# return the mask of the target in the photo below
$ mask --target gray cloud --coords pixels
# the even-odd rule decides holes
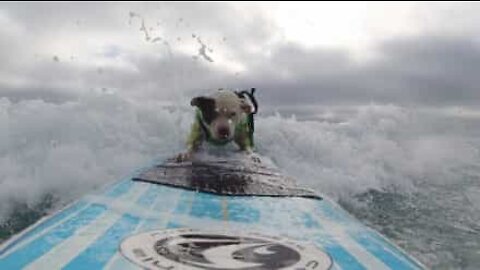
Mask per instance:
[[[317,50],[303,50],[297,47],[289,47],[279,48],[271,60],[269,69],[262,67],[255,71],[245,80],[267,90],[265,94],[268,99],[280,103],[288,102],[303,103],[345,103],[388,102],[406,104],[443,105],[476,105],[480,99],[480,92],[478,88],[480,81],[476,71],[480,69],[480,49],[471,38],[429,36],[392,39],[380,45],[377,51],[378,59],[370,62],[359,64],[351,60],[346,53]],[[270,70],[267,74],[263,73],[261,77],[255,77],[255,73]]]
[[[474,27],[460,35],[442,34],[433,25],[441,25],[443,17],[451,15],[442,11],[433,14],[420,4],[419,14],[429,14],[434,20],[419,26],[424,32],[411,36],[389,37],[371,49],[376,56],[373,60],[356,62],[346,49],[305,48],[298,44],[281,40],[272,41],[278,34],[279,29],[255,6],[239,6],[223,3],[152,3],[146,4],[124,3],[7,3],[2,5],[12,24],[16,24],[19,34],[0,27],[0,95],[16,99],[38,98],[57,102],[74,98],[94,89],[108,89],[140,99],[150,98],[167,99],[180,94],[188,96],[203,89],[226,87],[241,88],[258,87],[262,101],[273,104],[331,104],[380,102],[430,106],[449,105],[476,105],[480,97],[479,80],[476,74],[480,67],[480,53]],[[75,48],[56,52],[56,44],[74,37],[87,46],[91,39],[103,42],[87,54]],[[212,51],[203,51],[215,62],[207,61],[197,54],[204,46]],[[474,18],[460,20],[459,25],[471,24]],[[228,68],[228,61],[238,64],[244,68]],[[149,31],[150,41],[144,40],[145,31]],[[465,10],[462,6],[448,7],[453,9]],[[129,17],[130,11],[140,16]],[[91,57],[92,63],[81,57]],[[205,45],[198,44],[199,37]],[[60,61],[52,61],[56,55]],[[144,20],[143,28],[140,18]]]

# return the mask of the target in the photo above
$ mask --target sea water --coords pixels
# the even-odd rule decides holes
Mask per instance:
[[[429,267],[435,269],[480,269],[480,115],[474,112],[451,108],[411,108],[393,105],[365,104],[346,106],[271,107],[263,106],[256,122],[256,146],[260,155],[269,157],[284,173],[294,177],[302,184],[333,198],[364,223],[385,235]],[[12,101],[0,98],[0,148],[0,241],[5,240],[47,214],[97,188],[118,179],[155,158],[168,158],[184,150],[184,141],[193,118],[192,108],[185,106],[165,106],[154,101],[138,103],[126,100],[114,94],[101,93],[65,103],[51,103],[36,100]]]

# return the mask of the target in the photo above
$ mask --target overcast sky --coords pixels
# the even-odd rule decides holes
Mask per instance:
[[[271,104],[363,104],[371,102],[429,106],[477,106],[480,102],[480,3],[284,3],[278,4],[262,3],[0,3],[0,96],[16,100],[40,98],[51,102],[64,102],[95,91],[114,92],[136,100],[152,99],[165,100],[222,87],[243,88],[256,87],[260,89],[262,100]]]

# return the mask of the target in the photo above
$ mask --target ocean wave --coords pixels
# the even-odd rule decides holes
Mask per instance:
[[[257,117],[255,138],[258,154],[271,159],[280,169],[301,183],[335,199],[364,222],[385,234],[421,259],[428,266],[477,266],[474,253],[467,251],[457,252],[466,241],[475,248],[480,246],[480,239],[472,240],[472,234],[478,234],[480,201],[475,197],[480,191],[480,163],[479,120],[470,114],[466,117],[447,115],[434,110],[427,112],[401,106],[371,104],[347,108],[314,108],[307,117],[304,112],[296,114],[288,110],[276,109],[276,113],[263,112]],[[50,212],[109,182],[117,180],[154,159],[164,159],[184,150],[185,137],[195,116],[191,107],[154,101],[137,102],[125,99],[114,93],[99,92],[86,95],[76,100],[63,103],[51,103],[40,100],[27,100],[16,102],[4,98],[0,99],[0,238],[8,237]],[[445,237],[442,228],[451,228],[452,235]],[[435,246],[429,245],[433,241],[439,242]]]

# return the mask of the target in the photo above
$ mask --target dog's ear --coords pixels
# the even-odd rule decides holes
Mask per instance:
[[[200,97],[196,97],[191,100],[191,106],[195,106],[202,110],[209,108],[213,108],[215,105],[215,101],[214,99],[209,97],[199,96]]]
[[[199,96],[201,97],[196,97],[191,100],[191,105],[199,108],[202,114],[204,121],[209,124],[214,120],[216,115],[215,108],[215,99],[209,97]]]

